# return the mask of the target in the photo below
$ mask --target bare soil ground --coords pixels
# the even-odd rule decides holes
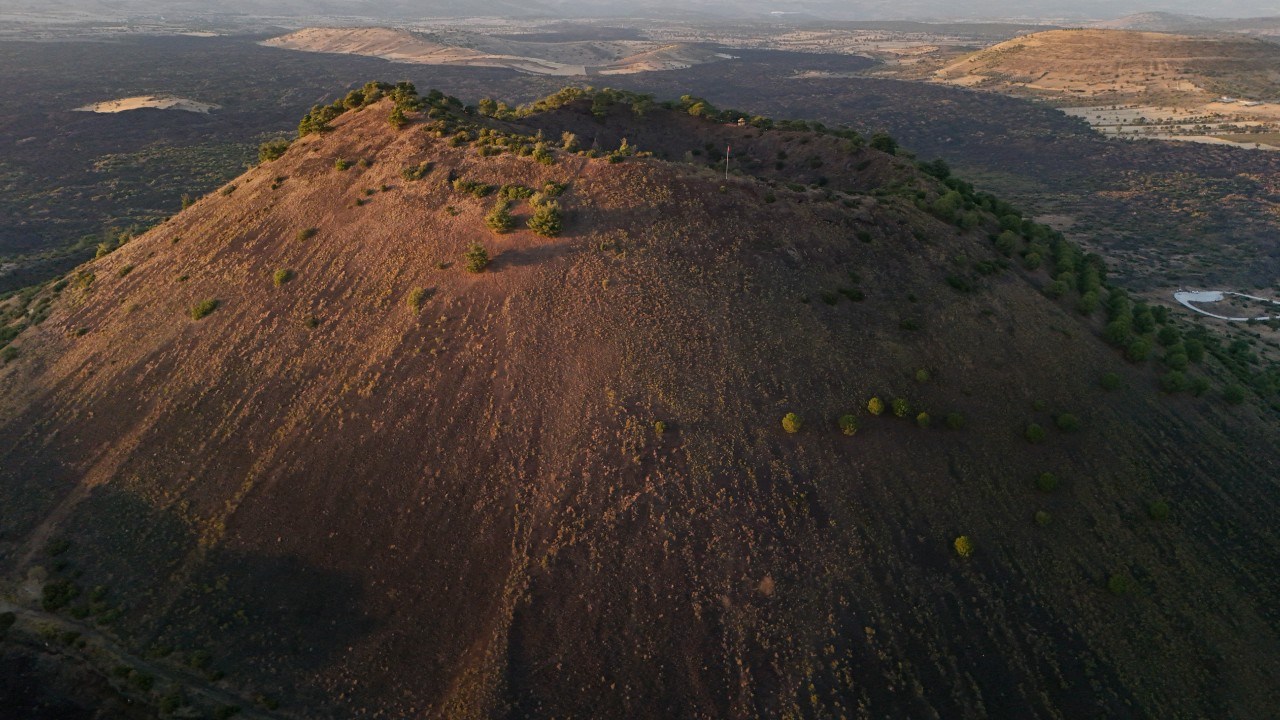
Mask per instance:
[[[176,110],[206,114],[219,108],[219,106],[189,99],[163,95],[144,95],[97,102],[74,109],[81,111],[100,113],[116,113],[147,108],[152,108],[162,110]]]

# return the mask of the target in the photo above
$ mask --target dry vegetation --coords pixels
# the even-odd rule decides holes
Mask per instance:
[[[341,115],[313,110],[293,146],[172,219],[24,299],[45,314],[12,342],[20,354],[0,372],[0,559],[57,617],[86,618],[182,683],[234,693],[263,715],[274,702],[294,717],[1052,716],[1263,716],[1277,704],[1276,531],[1277,424],[1252,389],[1235,405],[1219,395],[1230,369],[1212,352],[1187,372],[1214,380],[1207,395],[1160,394],[1156,361],[1131,364],[1101,340],[1098,264],[1002,205],[848,133],[734,122],[693,97],[664,109],[628,96],[567,96],[538,108],[466,116],[448,97],[409,107],[404,128],[388,123],[392,101],[356,102]],[[526,222],[552,200],[564,211],[559,237],[537,236]],[[517,221],[497,234],[486,221],[500,198]],[[492,262],[466,273],[464,257],[478,243]],[[134,697],[157,703],[170,688],[134,686]],[[735,147],[728,181],[718,152]],[[1071,262],[1078,279],[1049,276]]]

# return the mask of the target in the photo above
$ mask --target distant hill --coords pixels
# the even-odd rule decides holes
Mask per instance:
[[[1280,46],[1255,39],[1193,36],[1121,30],[1055,30],[1018,37],[957,59],[935,72],[935,79],[947,83],[1012,93],[1090,103],[1110,100],[1152,102],[1204,102],[1220,95],[1269,98],[1276,92],[1276,68],[1280,66]]]
[[[157,227],[46,285],[6,300],[0,387],[0,611],[13,612],[5,650],[92,668],[131,703],[185,716],[511,718],[566,717],[1267,717],[1279,700],[1280,424],[1272,407],[1280,381],[1250,353],[1108,285],[1104,260],[932,163],[918,163],[891,138],[719,109],[694,96],[664,103],[633,93],[571,89],[521,109],[373,85],[307,115],[294,142],[265,145],[262,163]],[[0,690],[31,680],[17,671],[0,676]]]
[[[264,45],[285,49],[371,56],[393,61],[417,64],[507,68],[532,74],[573,76],[630,74],[639,72],[679,69],[728,58],[709,47],[694,43],[659,43],[642,40],[582,40],[565,42],[553,36],[549,42],[457,32],[438,37],[387,28],[356,27],[352,28],[307,28],[264,41]]]
[[[1161,32],[1178,32],[1192,27],[1205,25],[1216,21],[1211,18],[1162,12],[1145,12],[1093,23],[1089,26],[1101,29]]]
[[[1162,12],[1149,12],[1125,16],[1120,18],[1092,23],[1090,27],[1102,29],[1181,33],[1207,33],[1230,32],[1258,35],[1280,35],[1280,16],[1239,19],[1213,18]]]

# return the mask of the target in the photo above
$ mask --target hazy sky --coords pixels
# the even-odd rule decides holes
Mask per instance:
[[[712,17],[767,18],[781,12],[791,16],[851,20],[979,18],[1078,18],[1107,19],[1138,12],[1161,11],[1211,17],[1280,16],[1280,0],[965,0],[709,0],[489,0],[480,3],[473,0],[222,0],[212,3],[207,0],[0,0],[0,9],[47,13],[77,12],[99,17],[240,14],[302,16],[315,14],[397,18],[496,15],[527,16],[533,15],[586,16]]]

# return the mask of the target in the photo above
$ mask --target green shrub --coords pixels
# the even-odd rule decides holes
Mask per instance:
[[[273,283],[277,288],[288,282],[293,278],[294,274],[290,269],[278,269],[273,274]]]
[[[1184,344],[1185,353],[1189,362],[1200,364],[1204,358],[1205,348],[1203,342],[1197,339],[1187,339]]]
[[[659,420],[654,423],[654,430],[656,435],[660,436],[664,434],[666,430],[666,425],[664,421]]]
[[[1158,499],[1149,504],[1148,510],[1149,517],[1157,521],[1163,521],[1168,519],[1171,509],[1168,503],[1163,500]]]
[[[1120,347],[1126,345],[1129,341],[1132,329],[1131,321],[1126,317],[1114,320],[1107,324],[1104,329],[1103,336],[1106,341],[1113,346]]]
[[[554,165],[556,162],[554,155],[549,151],[543,143],[538,143],[535,147],[532,154],[533,159],[542,164],[547,165]]]
[[[503,233],[507,232],[513,228],[515,224],[515,219],[509,210],[507,201],[499,201],[488,214],[485,219],[486,225],[492,230],[497,233]]]
[[[527,223],[528,227],[537,234],[549,238],[557,237],[562,232],[562,215],[558,203],[551,201],[545,201],[538,204],[534,213]]]
[[[475,181],[466,180],[462,178],[458,178],[453,181],[452,186],[455,191],[468,193],[477,198],[482,198],[488,195],[494,191],[494,187],[491,185]]]
[[[135,671],[130,678],[131,684],[137,689],[143,692],[148,692],[154,687],[155,679],[150,673],[138,671]]]
[[[162,713],[170,714],[178,710],[184,703],[181,693],[177,691],[173,691],[160,698],[158,706]]]
[[[1044,428],[1035,423],[1031,423],[1026,427],[1024,435],[1029,442],[1036,443],[1042,442],[1046,437],[1046,432]]]
[[[1232,405],[1237,405],[1242,403],[1245,398],[1245,389],[1241,386],[1237,384],[1227,385],[1223,390],[1223,399],[1228,403]]]
[[[927,412],[921,412],[916,417],[916,422],[919,427],[923,429],[929,428],[931,421],[930,417]]]
[[[1174,370],[1172,370],[1160,376],[1159,383],[1160,388],[1163,392],[1171,394],[1185,391],[1191,386],[1184,373]]]
[[[319,326],[320,322],[321,322],[319,318],[313,315],[307,317],[302,323],[309,329],[314,329]]]
[[[530,198],[534,194],[532,189],[522,185],[514,184],[509,184],[499,187],[498,196],[501,200],[512,201]]]
[[[962,558],[966,558],[970,557],[974,549],[973,543],[969,537],[965,535],[960,535],[954,541],[953,546],[957,555]]]
[[[852,414],[844,414],[838,420],[838,425],[843,434],[847,436],[853,436],[859,430],[859,423],[857,417]]]
[[[1107,588],[1113,595],[1122,596],[1131,593],[1134,585],[1128,575],[1121,573],[1114,573],[1108,578]]]
[[[1190,380],[1190,390],[1194,396],[1199,397],[1203,396],[1211,387],[1209,380],[1202,376],[1196,376]]]
[[[877,397],[872,397],[867,404],[868,411],[874,416],[878,416],[882,414],[885,408],[883,401]]]
[[[276,160],[286,152],[290,145],[290,141],[283,138],[261,143],[259,150],[259,162],[264,163]]]
[[[945,421],[946,426],[950,429],[955,430],[962,430],[965,426],[965,419],[959,412],[952,412],[947,414]]]
[[[1069,286],[1064,281],[1056,280],[1046,285],[1043,292],[1049,297],[1055,299],[1061,297],[1069,290]]]
[[[1149,341],[1140,338],[1132,341],[1126,350],[1126,358],[1132,363],[1137,363],[1145,361],[1149,357],[1151,350],[1151,345]]]
[[[915,372],[915,380],[919,383],[927,383],[930,379],[930,373],[925,369],[920,369]]]
[[[388,121],[391,126],[396,129],[401,129],[410,123],[408,118],[401,107],[398,106],[393,108],[388,118]]]
[[[1079,430],[1081,424],[1079,418],[1073,414],[1069,413],[1063,413],[1058,415],[1055,421],[1058,428],[1066,432],[1074,432]]]
[[[1103,388],[1108,391],[1113,391],[1119,389],[1121,386],[1121,377],[1116,373],[1112,372],[1108,372],[1101,375],[1100,383]]]
[[[192,651],[188,658],[188,664],[191,668],[199,670],[207,668],[212,658],[211,654],[207,651],[203,650]]]
[[[1096,292],[1090,291],[1085,293],[1079,298],[1076,308],[1079,313],[1086,316],[1090,316],[1098,309],[1100,302],[1099,298]]]
[[[1181,371],[1187,368],[1189,361],[1187,355],[1183,353],[1173,353],[1168,355],[1164,358],[1164,362],[1169,369]]]
[[[895,139],[887,133],[882,131],[874,133],[869,144],[871,148],[893,155],[897,154],[898,145]]]
[[[352,164],[351,162],[343,158],[339,158],[335,160],[334,166],[336,170],[340,171],[344,171],[350,168]]]
[[[480,273],[489,265],[490,259],[487,252],[484,247],[478,244],[472,244],[464,254],[464,266],[467,271],[473,273]]]
[[[794,412],[785,414],[781,422],[783,429],[788,433],[796,433],[802,428],[802,419]]]
[[[1051,492],[1058,487],[1059,481],[1055,474],[1048,472],[1043,472],[1036,478],[1035,483],[1037,489],[1043,492]]]
[[[80,595],[80,587],[70,581],[63,579],[55,579],[46,582],[42,590],[42,608],[48,612],[55,612],[69,604]]]
[[[1177,329],[1172,326],[1166,326],[1160,329],[1157,335],[1157,339],[1161,346],[1169,347],[1180,341],[1181,336]]]
[[[1044,510],[1040,510],[1035,513],[1034,518],[1035,522],[1040,526],[1045,527],[1052,523],[1052,517],[1050,513]]]
[[[567,188],[567,184],[552,181],[548,181],[544,186],[542,190],[542,195],[548,198],[557,198],[561,196]]]
[[[317,228],[310,227],[299,230],[296,236],[298,241],[305,241],[315,236],[318,232]]]
[[[1019,236],[1015,233],[1006,229],[996,238],[995,243],[997,250],[1002,254],[1006,256],[1011,256],[1018,244],[1019,240]]]
[[[407,181],[415,181],[424,178],[433,169],[433,163],[430,161],[424,161],[418,164],[406,167],[401,171],[401,177]]]
[[[208,299],[202,301],[191,307],[190,314],[193,320],[199,320],[207,316],[219,307],[220,301],[216,299]]]
[[[426,288],[419,287],[411,290],[406,299],[406,304],[414,313],[418,313],[427,300],[432,296],[434,290]]]
[[[905,418],[909,413],[911,408],[909,402],[903,398],[894,398],[891,404],[894,414],[900,418]]]

